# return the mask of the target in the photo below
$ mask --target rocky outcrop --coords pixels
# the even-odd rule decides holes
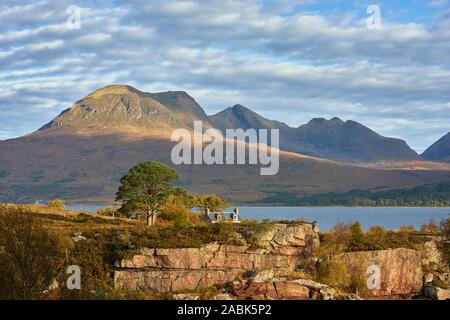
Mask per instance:
[[[359,293],[367,297],[381,297],[397,295],[409,295],[419,293],[422,287],[422,271],[421,256],[419,252],[415,250],[401,248],[397,249],[363,252],[353,252],[340,255],[335,258],[338,263],[344,266],[348,277],[353,281],[362,285]],[[270,273],[258,273],[247,281],[235,284],[233,288],[235,293],[238,297],[245,298],[253,297],[271,299],[292,299],[296,300],[313,299],[333,300],[342,299],[360,299],[357,295],[347,294],[326,285],[309,280],[300,279],[296,280],[289,280],[277,277],[270,279]],[[441,297],[445,295],[444,291],[440,289],[439,293]],[[377,273],[379,270],[379,279],[376,279]]]
[[[430,298],[434,300],[450,300],[450,289],[445,289],[438,287],[438,286],[431,283],[427,283],[426,285],[425,283],[423,290],[424,296]]]
[[[419,250],[421,254],[423,268],[426,272],[423,278],[423,287],[422,292],[425,297],[435,300],[446,300],[450,299],[450,277],[448,261],[441,250],[446,244],[447,239],[440,237],[433,237],[433,239],[420,245]]]
[[[319,230],[316,225],[307,223],[301,224],[275,224],[265,231],[255,236],[255,243],[258,247],[262,247],[281,254],[288,255],[297,255],[307,250],[311,250],[319,245],[319,238],[318,236]]]
[[[312,224],[303,223],[290,225],[276,224],[264,232],[258,234],[256,244],[236,246],[212,243],[199,248],[163,249],[154,249],[142,248],[139,253],[130,259],[126,259],[116,262],[116,270],[114,275],[115,287],[130,290],[144,289],[160,293],[199,289],[227,283],[258,270],[270,270],[271,276],[286,276],[293,272],[301,261],[309,258],[313,250],[319,243],[318,229]]]
[[[422,244],[418,248],[421,255],[422,263],[423,268],[429,272],[448,271],[449,266],[446,262],[442,252],[439,248],[439,244],[442,243],[441,239],[437,239],[437,241],[429,241]]]
[[[295,224],[275,224],[263,231],[251,235],[253,240],[251,245],[242,237],[238,238],[240,245],[213,243],[197,248],[183,248],[157,249],[143,248],[135,255],[129,259],[124,259],[116,262],[114,275],[115,287],[130,290],[146,290],[156,293],[182,293],[232,283],[234,295],[241,298],[288,299],[322,299],[326,300],[343,299],[358,299],[358,296],[346,294],[334,288],[310,280],[298,279],[293,281],[294,271],[304,266],[306,262],[316,261],[313,253],[319,242],[318,230],[314,225],[306,223]],[[422,254],[416,250],[402,248],[389,250],[344,253],[335,257],[336,261],[345,267],[349,277],[365,287],[359,294],[369,297],[380,297],[396,295],[409,295],[421,292],[423,278],[422,263],[426,262],[430,265],[438,265],[442,258],[433,253],[433,247],[430,243],[427,247],[430,255]],[[446,294],[441,290],[435,290],[430,287],[427,292],[431,296],[442,298]],[[378,279],[375,271],[379,271]]]
[[[260,281],[252,279],[248,281],[233,283],[233,293],[240,298],[286,300],[307,300],[311,299],[318,300],[354,300],[361,299],[357,296],[343,293],[326,285],[309,280],[303,279],[289,280],[285,278],[276,278],[266,281]]]
[[[233,285],[233,290],[236,295],[241,298],[265,299],[280,300],[305,300],[309,299],[309,290],[307,287],[300,284],[295,281],[289,281],[285,279],[273,279],[275,280],[264,282],[250,281],[249,283],[237,284]]]
[[[346,253],[336,258],[346,266],[347,271],[354,277],[359,279],[362,283],[367,284],[367,290],[366,295],[374,297],[409,294],[421,292],[422,284],[422,271],[421,254],[417,251],[403,248],[397,249],[363,252],[358,252]],[[377,278],[376,270],[379,270],[379,286],[377,283]]]

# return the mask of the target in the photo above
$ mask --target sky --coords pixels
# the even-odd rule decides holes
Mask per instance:
[[[358,121],[383,135],[404,139],[416,151],[421,152],[450,130],[450,0],[394,0],[390,1],[360,0],[235,0],[182,1],[178,0],[40,1],[0,0],[0,140],[17,137],[34,131],[94,90],[112,84],[129,84],[142,91],[155,92],[174,90],[187,91],[210,115],[235,104],[242,104],[268,118],[281,121],[296,127],[318,117]]]

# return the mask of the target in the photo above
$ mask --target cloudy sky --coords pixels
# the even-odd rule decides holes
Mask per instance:
[[[0,139],[12,138],[34,131],[93,90],[114,83],[130,84],[143,91],[185,90],[211,114],[239,102],[266,117],[298,126],[316,117],[351,119],[363,123],[381,134],[405,139],[419,153],[450,130],[450,0],[394,0],[390,1],[360,0],[254,0],[162,1],[144,0],[122,1],[32,1],[0,0]],[[367,9],[373,5],[380,7],[381,21],[378,27],[373,11]],[[79,25],[77,17],[78,8],[80,13]]]

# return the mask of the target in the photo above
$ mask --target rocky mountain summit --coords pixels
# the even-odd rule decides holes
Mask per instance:
[[[93,92],[77,102],[70,108],[64,111],[49,123],[38,130],[43,131],[57,128],[72,129],[95,133],[107,129],[117,129],[123,127],[129,127],[157,132],[163,132],[181,127],[192,128],[194,120],[201,120],[207,128],[210,124],[208,117],[196,101],[185,92],[179,91],[173,91],[158,93],[146,93],[125,85],[112,85]]]
[[[284,123],[267,119],[241,105],[235,105],[209,117],[213,126],[223,131],[228,128],[259,129],[280,129],[280,147],[284,150],[317,157],[347,162],[374,162],[383,160],[392,161],[419,160],[418,154],[407,145],[405,141],[398,139],[384,137],[359,123],[351,120],[345,122],[336,117],[329,120],[322,118],[316,118],[307,123],[296,128],[290,127]]]

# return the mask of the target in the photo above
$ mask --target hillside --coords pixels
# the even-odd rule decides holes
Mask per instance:
[[[450,163],[450,132],[437,141],[426,150],[422,155],[422,157],[428,160],[447,162]]]
[[[136,163],[147,160],[157,160],[173,166],[169,155],[175,143],[170,141],[170,134],[175,127],[191,128],[193,120],[203,120],[205,127],[211,126],[209,120],[200,106],[184,92],[145,93],[128,86],[111,86],[93,92],[57,117],[38,131],[20,138],[0,142],[0,201],[14,201],[27,202],[43,199],[61,198],[85,202],[90,201],[107,202],[113,199],[121,177]],[[241,165],[189,165],[175,166],[182,176],[179,184],[194,193],[216,193],[229,199],[234,203],[255,202],[281,191],[297,194],[314,194],[326,192],[344,192],[356,189],[374,189],[403,188],[450,180],[450,171],[444,170],[382,170],[360,167],[288,152],[281,152],[280,171],[276,176],[261,176],[259,166]],[[252,121],[264,121],[256,116]]]
[[[292,206],[385,206],[389,207],[396,206],[417,206],[446,207],[450,206],[450,182],[443,182],[441,183],[424,185],[408,189],[392,189],[385,191],[381,191],[353,190],[349,192],[341,193],[328,193],[316,195],[299,196],[283,192],[277,194],[266,198],[262,202],[268,204],[280,204]]]

